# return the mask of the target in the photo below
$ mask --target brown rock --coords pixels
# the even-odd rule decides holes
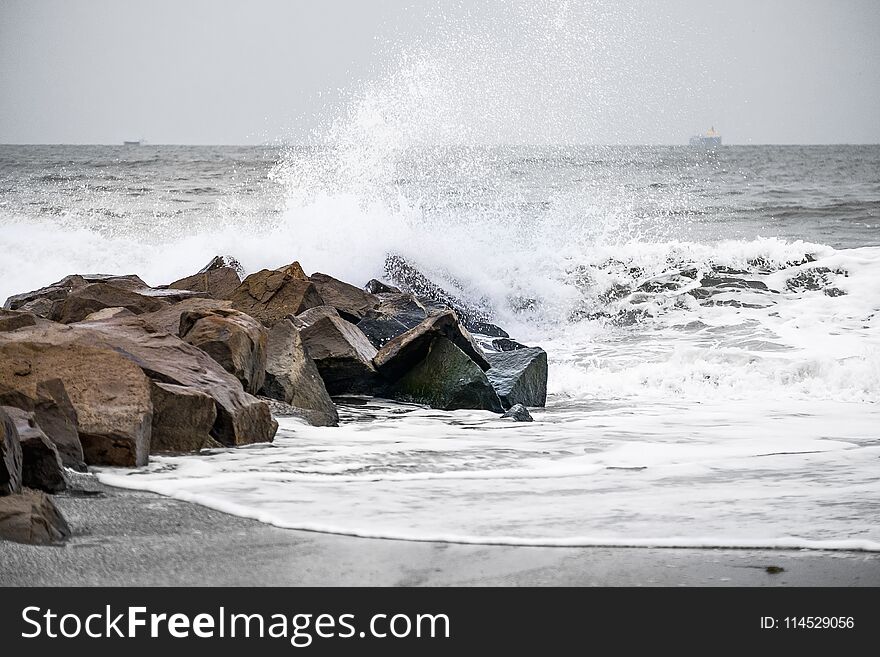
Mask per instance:
[[[122,276],[95,274],[81,275],[70,275],[51,285],[37,290],[12,296],[5,303],[4,308],[30,312],[40,317],[51,319],[57,318],[61,305],[71,291],[98,282],[108,283],[120,288],[130,290],[148,287],[144,281],[135,275],[126,275]]]
[[[46,545],[62,541],[70,535],[70,528],[50,497],[39,491],[26,489],[21,493],[0,498],[0,538],[21,543],[37,545]]]
[[[12,406],[34,414],[37,423],[56,448],[64,466],[80,471],[85,469],[82,448],[77,429],[77,416],[76,412],[60,378],[37,382],[35,389],[16,388],[0,382],[0,405]]]
[[[371,360],[376,354],[376,349],[356,326],[344,320],[331,308],[332,312],[315,309],[308,314],[309,324],[301,321],[298,327],[307,351],[315,363],[328,391],[332,395],[351,393],[371,393],[376,383],[376,372]]]
[[[2,309],[0,312],[0,332],[11,331],[28,326],[36,326],[37,320],[34,315],[27,312]]]
[[[345,320],[356,323],[365,317],[367,312],[378,307],[380,300],[375,296],[361,289],[322,273],[315,273],[309,279],[315,286],[324,303],[334,307]]]
[[[270,327],[288,315],[296,315],[310,308],[322,305],[323,302],[313,283],[276,270],[262,270],[247,277],[230,297],[233,307],[259,320],[265,325]]]
[[[202,292],[215,299],[225,299],[232,295],[241,283],[238,273],[233,267],[223,266],[224,267],[209,268],[202,272],[175,281],[168,286],[169,288],[190,290]]]
[[[484,371],[489,369],[490,365],[468,332],[460,325],[454,312],[446,311],[427,318],[414,328],[407,331],[387,342],[376,355],[373,362],[377,370],[387,379],[392,381],[402,376],[427,356],[432,342],[439,336],[446,337],[477,364]]]
[[[240,381],[245,391],[251,394],[257,394],[262,386],[265,378],[267,330],[263,325],[250,316],[235,310],[220,309],[211,311],[189,311],[181,315],[179,334],[184,341],[197,347],[209,355],[225,369]]]
[[[315,364],[306,351],[304,343],[299,331],[288,318],[277,323],[269,332],[267,352],[266,377],[261,394],[266,397],[283,402],[297,408],[297,414],[315,426],[338,426],[338,414]]]
[[[132,466],[145,464],[148,458],[152,412],[148,380],[139,367],[111,346],[94,341],[88,345],[87,330],[47,323],[46,325],[22,329],[13,333],[0,334],[0,388],[16,390],[35,401],[51,393],[46,390],[46,381],[59,378],[75,410],[77,429],[85,461],[91,464]],[[43,388],[42,395],[37,389],[41,384]]]
[[[91,314],[106,308],[124,308],[137,315],[142,313],[155,311],[163,307],[164,302],[156,298],[118,287],[112,284],[100,282],[90,284],[71,291],[60,307],[57,317],[52,318],[62,323],[68,324],[81,321]]]
[[[111,307],[101,309],[86,316],[82,321],[86,322],[101,321],[122,317],[128,317],[136,315],[130,310],[123,307]]]
[[[158,311],[137,316],[139,324],[146,327],[155,332],[168,333],[179,337],[180,326],[182,316],[190,312],[201,313],[209,313],[231,309],[231,302],[227,300],[218,300],[206,298],[192,298],[164,307]],[[120,322],[112,322],[126,324],[124,320]]]
[[[21,492],[22,456],[18,433],[14,420],[0,406],[0,497]]]
[[[309,280],[305,273],[303,269],[298,261],[295,261],[290,264],[280,268],[277,270],[299,279],[304,280]]]
[[[22,455],[22,485],[29,488],[42,490],[51,493],[61,492],[68,487],[63,472],[63,466],[55,446],[38,425],[34,414],[14,407],[0,407],[12,418],[18,432]]]
[[[152,431],[150,454],[169,452],[196,452],[214,443],[210,433],[216,420],[217,412],[214,400],[208,395],[192,388],[153,381],[151,387],[153,408]]]

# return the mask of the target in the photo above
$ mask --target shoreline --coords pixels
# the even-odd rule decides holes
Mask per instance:
[[[0,586],[611,586],[880,586],[880,554],[867,552],[732,548],[543,547],[446,543],[367,538],[280,528],[153,493],[112,487],[99,483],[93,476],[76,476],[70,490],[54,498],[74,531],[70,539],[60,546],[34,546],[0,541]]]

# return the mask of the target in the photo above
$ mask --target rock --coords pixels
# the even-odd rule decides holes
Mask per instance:
[[[500,412],[504,410],[484,371],[466,354],[448,339],[437,335],[430,343],[424,358],[388,387],[386,394],[393,399],[425,404],[433,408],[445,410],[478,409]]]
[[[372,279],[366,283],[363,289],[370,294],[395,293],[402,293],[399,288],[386,284],[376,279]]]
[[[228,255],[218,255],[213,258],[206,266],[199,270],[198,274],[203,274],[210,271],[218,269],[229,268],[235,271],[239,278],[243,278],[245,275],[245,271],[240,262],[232,256]]]
[[[0,497],[0,538],[21,543],[36,545],[46,545],[56,543],[70,536],[70,528],[50,497],[39,491],[25,489],[21,494]]]
[[[515,404],[500,417],[510,419],[517,422],[531,422],[534,420],[526,407],[521,404]]]
[[[121,307],[108,307],[89,314],[81,321],[86,322],[92,322],[101,321],[121,317],[128,317],[136,315],[132,311],[127,308]]]
[[[436,337],[441,336],[450,340],[483,370],[488,370],[490,365],[468,332],[461,327],[454,312],[448,310],[440,314],[430,316],[413,328],[387,342],[376,355],[373,362],[376,368],[386,379],[393,381],[407,372],[426,357],[432,343]]]
[[[121,276],[113,275],[93,274],[81,275],[70,275],[51,285],[37,290],[9,297],[3,308],[30,312],[40,317],[56,320],[59,316],[61,306],[71,291],[99,282],[109,284],[121,289],[127,290],[148,289],[147,284],[136,275],[125,275]]]
[[[513,351],[528,348],[527,346],[514,340],[506,338],[499,338],[491,340],[491,345],[494,350],[503,352],[508,351]]]
[[[296,315],[310,308],[321,306],[323,302],[314,285],[311,281],[301,279],[284,272],[273,270],[262,270],[247,277],[230,297],[233,307],[253,317],[270,327],[288,315]]]
[[[36,325],[37,321],[36,317],[32,314],[21,311],[14,311],[4,309],[0,311],[0,332],[11,331],[28,326],[32,326]]]
[[[245,391],[255,395],[261,388],[265,378],[267,331],[265,327],[250,316],[235,310],[218,309],[209,311],[188,311],[182,314],[180,319],[179,336],[186,342],[204,351],[240,381]]]
[[[334,307],[327,305],[321,305],[307,310],[295,316],[291,316],[287,318],[300,330],[316,322],[316,321],[330,317],[340,317],[339,313]]]
[[[291,320],[286,319],[280,321],[270,330],[268,338],[266,370],[265,382],[261,392],[263,396],[280,401],[297,408],[301,416],[314,426],[338,426],[338,414],[314,361],[306,352],[305,344],[300,333]]]
[[[208,268],[196,274],[172,282],[168,287],[174,289],[192,290],[205,293],[210,297],[216,299],[225,299],[231,296],[241,283],[239,275],[235,268],[227,266],[215,267],[211,268],[209,264]]]
[[[324,303],[336,308],[342,318],[354,323],[360,322],[367,312],[377,307],[380,302],[376,296],[347,283],[343,282],[323,273],[315,273],[309,279],[315,286]]]
[[[537,346],[510,351],[495,353],[487,353],[486,356],[492,366],[486,374],[507,409],[517,404],[534,407],[543,407],[546,403],[546,389],[548,368],[546,352]]]
[[[145,464],[148,458],[152,409],[148,381],[141,368],[111,345],[96,339],[86,329],[47,323],[47,325],[27,328],[11,333],[0,334],[0,387],[19,391],[30,398],[38,399],[38,385],[54,378],[61,381],[76,414],[77,431],[86,463],[101,465],[136,466]]]
[[[231,302],[227,300],[218,300],[206,298],[190,298],[163,308],[158,311],[137,316],[137,323],[155,332],[167,333],[179,337],[182,316],[190,312],[199,313],[213,313],[231,309]],[[127,323],[123,317],[121,321],[112,321],[107,323],[123,324]]]
[[[23,486],[51,493],[61,492],[67,488],[67,483],[63,473],[63,466],[55,446],[38,425],[34,414],[14,407],[1,407],[15,423],[18,433],[22,456],[22,469],[21,480]]]
[[[349,393],[371,393],[376,382],[376,372],[371,360],[376,354],[376,349],[356,326],[342,319],[333,308],[323,307],[298,316],[293,323],[299,330],[309,356],[313,359],[329,393],[333,395]]]
[[[455,311],[464,327],[475,333],[492,337],[510,337],[503,329],[489,322],[486,312],[472,307],[444,290],[419,271],[403,258],[396,255],[390,255],[386,258],[385,267],[386,274],[405,289],[409,290],[419,297],[425,297]]]
[[[22,461],[22,455],[17,428],[13,418],[9,416],[1,406],[0,408],[0,496],[4,496],[21,493]]]
[[[121,288],[109,283],[99,282],[80,287],[71,291],[61,305],[56,316],[51,318],[62,323],[67,324],[81,321],[91,314],[106,308],[124,308],[136,315],[157,310],[163,306],[164,302],[156,298]]]
[[[295,278],[303,280],[308,280],[308,277],[298,261],[295,261],[290,264],[276,270],[285,273]]]
[[[151,381],[151,396],[153,405],[152,434],[150,448],[150,454],[169,452],[180,453],[189,452],[196,452],[215,443],[210,434],[217,417],[217,410],[213,398],[203,392],[183,386]]]
[[[155,381],[190,387],[211,396],[216,403],[218,415],[211,433],[214,438],[224,445],[235,446],[260,442],[271,442],[278,427],[266,404],[244,392],[241,383],[206,353],[175,336],[154,330],[149,322],[135,316],[116,323],[102,323],[83,325],[79,330],[78,340],[88,343],[95,343],[114,350],[140,367],[146,375]]]
[[[37,382],[35,387],[28,386],[15,388],[0,382],[0,405],[11,406],[33,414],[40,428],[54,445],[64,466],[81,471],[85,470],[84,456],[77,428],[78,419],[76,411],[61,380],[56,378]]]
[[[428,317],[428,311],[410,294],[384,295],[378,308],[368,311],[363,319],[357,325],[376,348],[380,349],[392,339],[417,326]]]

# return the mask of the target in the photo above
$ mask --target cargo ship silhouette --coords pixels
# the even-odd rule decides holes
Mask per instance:
[[[706,148],[715,148],[721,146],[721,135],[715,130],[713,125],[705,135],[698,135],[690,137],[689,144],[692,146],[696,146]]]

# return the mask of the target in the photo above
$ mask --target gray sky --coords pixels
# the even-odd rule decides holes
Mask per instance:
[[[310,131],[347,112],[370,127],[376,115],[388,130],[427,141],[626,143],[683,143],[689,135],[715,125],[727,143],[880,143],[880,2],[873,0],[679,0],[621,3],[609,0],[498,2],[406,2],[398,0],[247,1],[189,0],[0,0],[0,143],[114,143],[142,137],[152,143],[260,143],[280,138],[304,142]]]

